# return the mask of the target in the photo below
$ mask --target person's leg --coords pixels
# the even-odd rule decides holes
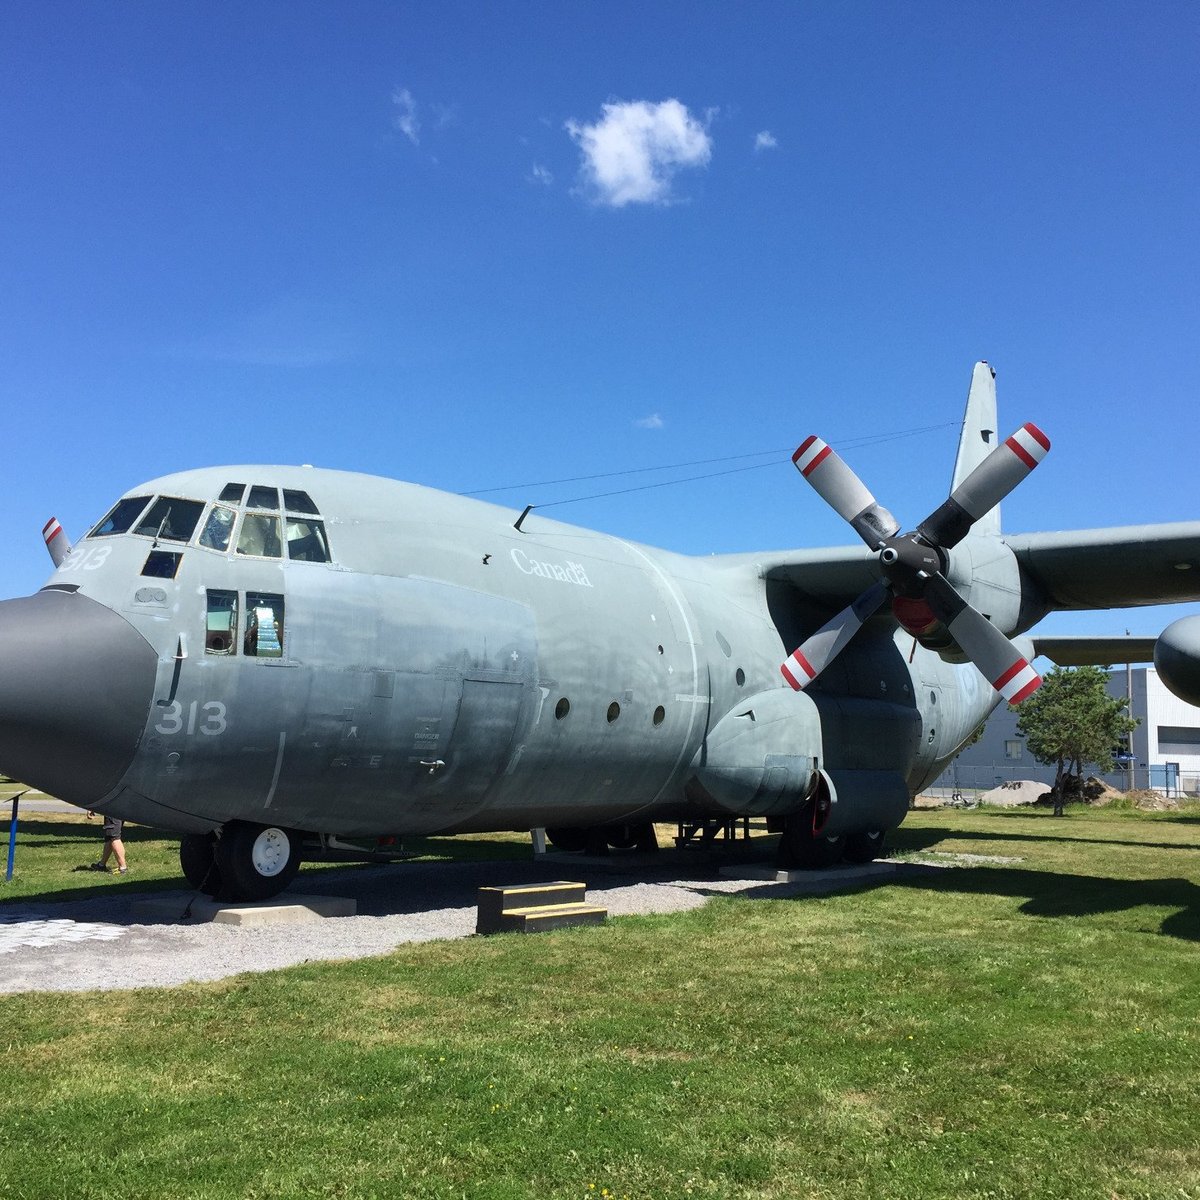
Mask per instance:
[[[126,859],[123,839],[119,838],[115,838],[111,842],[106,844],[106,858],[110,847],[115,856],[117,865],[119,871],[125,872],[126,868]]]

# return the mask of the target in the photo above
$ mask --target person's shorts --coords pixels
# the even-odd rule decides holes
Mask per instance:
[[[123,824],[123,820],[109,816],[105,816],[103,822],[103,834],[106,840],[122,839]]]

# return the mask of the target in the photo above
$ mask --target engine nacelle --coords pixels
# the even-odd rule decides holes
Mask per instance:
[[[1193,705],[1200,705],[1200,615],[1193,615],[1174,621],[1157,639],[1154,651],[1154,661],[1159,677],[1174,695]]]
[[[822,751],[821,721],[815,705],[806,693],[780,689],[758,693],[726,714],[708,735],[693,764],[696,779],[707,794],[720,808],[733,814],[752,816],[784,815],[798,810],[811,795],[817,781]]]

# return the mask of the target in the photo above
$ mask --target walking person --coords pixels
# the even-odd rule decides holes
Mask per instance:
[[[122,837],[123,831],[123,820],[104,814],[103,823],[104,847],[100,860],[90,865],[90,870],[109,872],[108,862],[111,857],[115,857],[117,873],[124,875],[127,871],[126,855]],[[90,809],[87,814],[89,819],[95,815]]]

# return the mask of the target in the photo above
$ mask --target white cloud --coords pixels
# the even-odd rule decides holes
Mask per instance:
[[[778,143],[774,135],[770,131],[764,130],[756,134],[754,142],[754,148],[756,152],[766,149],[772,149],[777,147]]]
[[[568,120],[565,128],[581,149],[583,159],[581,173],[598,203],[619,208],[629,203],[670,204],[672,180],[680,169],[705,166],[711,158],[712,142],[704,125],[690,114],[687,107],[674,98],[655,104],[642,101],[603,104],[601,120],[589,126]]]
[[[659,413],[656,412],[646,417],[636,420],[633,424],[638,428],[651,430],[664,428],[665,422]]]
[[[552,185],[554,176],[549,169],[540,164],[535,163],[532,167],[528,178],[530,182],[537,183],[546,186]]]
[[[396,111],[393,117],[393,123],[414,145],[418,145],[420,137],[420,124],[417,113],[417,105],[412,93],[406,88],[394,90],[392,96]]]

